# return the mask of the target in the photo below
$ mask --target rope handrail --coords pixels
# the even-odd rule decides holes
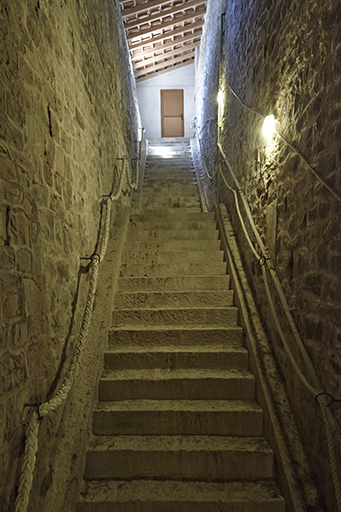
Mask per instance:
[[[269,303],[271,312],[275,322],[276,327],[286,352],[292,365],[303,384],[314,397],[320,408],[326,432],[327,446],[337,507],[338,512],[341,512],[341,487],[338,474],[336,454],[333,442],[336,434],[340,435],[340,430],[333,416],[328,408],[334,402],[334,398],[330,393],[326,393],[318,377],[314,367],[296,327],[295,323],[290,312],[286,298],[277,274],[273,266],[272,261],[254,223],[245,195],[241,189],[240,184],[219,142],[217,144],[220,152],[230,172],[236,186],[237,190],[230,186],[225,177],[220,165],[217,167],[227,188],[233,193],[237,212],[244,234],[252,252],[261,266],[266,293]],[[280,323],[278,317],[270,289],[266,269],[267,268],[273,280],[277,292],[295,340],[298,346],[306,366],[310,379],[314,383],[311,384],[300,369],[290,348]],[[261,251],[261,255],[259,254],[251,240],[244,222],[240,209],[237,191],[240,194],[249,223],[258,245]]]
[[[126,155],[118,160],[122,160],[123,164],[122,170],[120,176],[118,189],[116,193],[112,193],[103,199],[103,206],[98,238],[99,249],[98,253],[94,253],[90,258],[90,281],[86,305],[80,330],[73,355],[66,375],[56,395],[48,401],[41,404],[37,404],[37,410],[34,411],[31,417],[27,428],[24,454],[19,483],[18,491],[15,503],[15,512],[26,512],[28,505],[30,492],[33,481],[33,476],[36,460],[36,455],[38,448],[38,438],[40,423],[42,419],[62,405],[72,387],[76,373],[79,367],[81,356],[85,346],[90,325],[96,291],[99,272],[99,264],[103,260],[106,253],[109,236],[111,213],[111,206],[112,202],[118,200],[122,193],[125,176],[129,188],[136,190],[138,186],[139,178],[139,170],[138,165],[135,182],[132,182],[128,169],[128,159]],[[101,229],[102,224],[105,227]]]
[[[230,172],[237,189],[232,188],[228,183],[221,169],[220,160],[216,171],[212,177],[208,172],[204,160],[204,169],[210,181],[219,171],[227,188],[233,193],[238,217],[248,244],[257,261],[261,264],[263,279],[271,313],[285,350],[292,365],[303,384],[314,397],[320,408],[326,432],[327,446],[337,507],[338,512],[341,512],[341,487],[338,472],[336,455],[333,440],[336,434],[341,435],[339,426],[328,408],[334,402],[334,398],[330,393],[326,393],[321,383],[296,327],[294,320],[290,312],[286,297],[279,279],[267,250],[254,223],[248,203],[237,178],[219,141],[217,146]],[[272,295],[270,290],[266,268],[267,268],[272,278],[286,317],[307,369],[312,385],[307,379],[299,367],[292,353],[278,318]],[[301,158],[319,180],[337,199],[341,200],[340,196],[328,186],[309,164],[303,155],[276,131],[277,135]],[[260,256],[251,240],[243,219],[240,209],[237,190],[241,197],[248,220],[262,255]],[[246,105],[228,83],[227,84],[231,91],[245,108],[264,118],[261,114]],[[200,130],[197,123],[197,117],[193,121],[197,129],[196,135],[201,153],[200,134],[211,119],[205,122],[204,127]]]
[[[296,153],[303,162],[309,169],[323,186],[339,201],[341,202],[341,195],[328,185],[328,183],[318,174],[299,149],[295,148],[291,142],[290,142],[275,129],[275,132],[279,138],[283,140],[283,142],[289,146],[294,153]],[[226,82],[227,87],[240,103],[246,109],[260,117],[264,120],[265,116],[256,110],[248,106],[244,102],[228,82]]]

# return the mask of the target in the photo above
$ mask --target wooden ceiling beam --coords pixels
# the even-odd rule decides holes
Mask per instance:
[[[165,33],[159,36],[155,37],[133,44],[129,46],[129,50],[135,50],[141,48],[150,44],[153,44],[158,41],[161,41],[167,38],[173,37],[173,36],[182,34],[187,31],[202,27],[204,23],[203,19],[198,21],[170,31]]]
[[[200,5],[204,6],[203,12],[205,12],[206,8],[205,2],[202,0],[192,0],[192,1],[172,8],[166,11],[162,11],[153,15],[146,17],[148,18],[137,19],[133,21],[125,23],[125,29],[128,30],[135,28],[143,24],[149,23],[154,21],[160,19],[160,20],[165,17],[176,14],[190,8],[194,8]]]
[[[200,41],[199,41],[186,45],[184,45],[179,48],[163,53],[154,56],[146,60],[140,61],[141,62],[136,62],[135,61],[134,66],[136,70],[139,66],[146,65],[157,62],[163,58],[165,59],[179,54],[179,53],[194,49],[200,45]]]
[[[163,50],[167,48],[173,47],[178,44],[201,37],[202,33],[202,29],[196,33],[185,36],[180,40],[171,41],[162,45],[158,47],[156,47],[143,51],[131,56],[131,60],[134,62],[137,59],[141,57],[145,57],[154,53],[157,51]]]
[[[157,64],[154,64],[151,68],[136,69],[135,72],[137,78],[140,74],[144,74],[150,70],[150,71],[155,70],[159,70],[177,63],[182,62],[187,59],[191,59],[195,56],[192,50],[191,52],[185,55],[178,55],[180,56],[170,58],[168,61],[164,61]]]
[[[140,77],[136,78],[136,82],[138,83],[161,75],[180,68],[190,65],[194,61],[189,61],[191,62],[185,62],[181,64],[178,64],[168,68],[158,71],[156,71],[145,76],[141,75]]]
[[[163,5],[171,4],[173,7],[173,1],[175,0],[150,0],[150,1],[143,3],[127,9],[122,9],[121,13],[124,18],[128,16],[135,15],[136,15],[142,12],[148,11],[149,9],[156,8],[160,8],[160,10]],[[121,4],[122,6],[122,1]]]
[[[204,15],[205,13],[205,9],[204,11],[200,11],[196,13],[192,13],[185,15],[181,17],[175,18],[169,21],[161,23],[160,25],[156,25],[143,29],[138,32],[132,33],[127,35],[128,41],[136,38],[141,36],[148,35],[152,36],[153,33],[164,28],[177,24],[182,23],[190,19],[194,19]]]

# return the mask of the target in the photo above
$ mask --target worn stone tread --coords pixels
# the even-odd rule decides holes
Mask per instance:
[[[201,345],[196,347],[192,345],[185,346],[160,346],[156,347],[150,346],[130,346],[128,345],[112,347],[105,352],[108,354],[141,354],[150,353],[154,354],[163,353],[177,353],[192,354],[201,353],[205,354],[214,353],[224,353],[233,352],[248,353],[248,351],[238,343],[234,341],[224,344]]]
[[[221,292],[200,291],[194,292],[137,292],[117,292],[114,303],[115,308],[137,308],[141,309],[150,308],[161,308],[204,307],[229,307],[234,305],[233,300],[234,294],[233,290],[228,290]]]
[[[248,437],[214,436],[201,435],[191,436],[168,436],[162,435],[158,436],[146,435],[118,435],[116,436],[92,436],[89,445],[89,451],[125,450],[154,451],[214,451],[229,450],[253,452],[262,451],[268,453],[273,453],[270,447],[263,437]]]
[[[174,400],[153,400],[145,399],[136,399],[112,401],[103,401],[99,402],[94,412],[93,421],[93,434],[98,435],[126,435],[128,431],[130,435],[198,435],[239,436],[258,436],[262,435],[263,413],[260,407],[252,400],[187,400],[182,399]]]
[[[149,253],[139,253],[133,252],[130,259],[128,254],[123,263],[122,261],[122,267],[126,269],[135,267],[139,267],[142,265],[146,267],[158,265],[180,265],[184,267],[184,262],[186,262],[193,266],[193,264],[205,264],[210,267],[217,263],[220,263],[224,261],[224,252],[221,250],[215,250],[213,256],[211,251],[206,250],[186,251],[180,249],[176,252],[172,251],[168,252],[164,251],[157,253],[147,252]]]
[[[137,480],[122,482],[109,480],[104,482],[95,481],[91,482],[83,482],[80,498],[81,504],[78,504],[77,512],[112,512],[116,511],[133,512],[285,512],[285,504],[279,490],[272,480],[262,480],[255,482],[226,482],[222,483],[169,481]],[[86,501],[90,506],[98,504],[107,505],[111,508],[81,508]],[[129,508],[118,508],[121,504],[129,506]]]
[[[201,368],[228,369],[247,370],[248,366],[248,351],[235,342],[225,347],[223,345],[199,346],[195,347],[191,346],[180,347],[174,346],[146,347],[130,346],[111,348],[104,353],[104,369],[127,369],[132,368],[136,369],[163,368]]]
[[[157,220],[171,220],[175,217],[178,216],[187,220],[194,221],[200,221],[206,219],[213,221],[215,220],[215,213],[213,212],[203,213],[205,212],[196,213],[188,212],[187,210],[183,211],[178,211],[176,208],[173,214],[167,213],[157,215],[148,213],[134,214],[130,216],[131,221],[135,221],[146,222]]]
[[[205,240],[209,239],[218,239],[218,232],[216,229],[207,231],[208,230],[197,230],[193,231],[184,229],[172,230],[174,229],[160,230],[156,229],[146,230],[140,230],[136,228],[131,227],[129,231],[136,241],[148,241],[151,239],[154,241],[158,240],[162,241],[165,240],[190,240],[201,239]]]
[[[206,379],[216,379],[220,380],[241,379],[254,380],[254,376],[251,372],[232,369],[227,370],[215,369],[169,369],[157,368],[155,369],[136,369],[114,370],[104,370],[101,377],[101,381],[136,380],[150,381],[171,380],[181,380],[202,379],[203,381]]]
[[[109,347],[120,346],[124,344],[138,346],[144,345],[153,346],[186,346],[190,343],[194,346],[199,347],[203,345],[220,343],[225,344],[232,342],[242,345],[243,335],[243,329],[239,326],[200,326],[175,326],[171,325],[155,326],[151,325],[147,326],[128,326],[121,325],[113,327],[109,330]]]
[[[182,211],[189,211],[193,213],[201,213],[201,210],[200,203],[195,203],[197,204],[191,205],[183,206],[175,208],[169,207],[162,207],[151,205],[145,205],[143,209],[145,214],[146,213],[156,214],[160,213],[165,214],[165,213],[170,214],[177,214],[177,212]]]
[[[98,400],[123,400],[135,398],[166,399],[190,399],[194,400],[201,399],[213,400],[222,399],[254,399],[255,381],[253,374],[249,371],[232,369],[226,370],[207,368],[194,369],[190,368],[182,368],[174,369],[168,368],[128,369],[104,370],[99,382]]]
[[[253,400],[188,400],[184,399],[178,400],[174,400],[130,399],[132,400],[114,401],[101,401],[97,403],[95,410],[99,412],[106,412],[133,411],[151,411],[166,412],[173,411],[196,412],[250,412],[263,413],[258,404]]]
[[[170,263],[153,263],[137,265],[122,263],[120,271],[120,277],[168,277],[191,276],[215,276],[220,274],[224,275],[226,272],[226,262],[222,261],[222,256],[218,255],[218,259],[210,262],[187,262],[189,261]]]
[[[86,455],[85,478],[116,478],[120,480],[135,478],[183,479],[202,481],[227,481],[233,479],[246,480],[272,477],[272,451],[263,437],[193,436],[179,436],[120,435],[116,436],[94,436]]]
[[[215,220],[208,219],[198,220],[187,219],[183,217],[179,219],[165,219],[151,220],[145,221],[135,220],[131,220],[129,230],[135,231],[136,229],[148,232],[156,229],[160,231],[177,230],[206,230],[210,231],[216,229],[216,224]]]
[[[223,286],[228,289],[230,284],[230,276],[226,274],[218,275],[186,276],[167,276],[159,277],[155,276],[133,277],[121,277],[118,281],[118,286],[120,291],[126,291],[130,290],[141,291],[175,291],[212,290],[219,289]]]
[[[173,325],[176,323],[181,326],[187,325],[196,326],[214,325],[231,326],[236,325],[237,321],[238,309],[234,306],[226,307],[209,307],[205,308],[201,307],[177,308],[161,308],[157,309],[153,308],[141,309],[137,308],[125,309],[118,309],[113,311],[112,320],[113,326],[118,325]]]
[[[241,333],[243,332],[241,326],[209,325],[206,324],[201,326],[188,324],[184,326],[180,325],[174,325],[170,326],[166,325],[161,325],[139,326],[129,325],[125,326],[121,325],[111,327],[109,331],[140,332],[156,332],[175,333],[173,334],[181,333],[187,335],[191,333],[196,333],[205,332],[209,335],[210,339],[214,334],[219,333],[224,335],[228,334],[232,332],[237,334],[238,338]]]

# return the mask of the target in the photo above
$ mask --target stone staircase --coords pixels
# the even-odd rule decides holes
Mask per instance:
[[[104,370],[99,384],[98,403],[93,416],[93,437],[87,453],[84,483],[77,507],[77,512],[284,512],[285,504],[273,480],[273,453],[262,435],[263,414],[254,400],[255,383],[253,375],[248,371],[248,355],[242,344],[243,333],[237,322],[238,312],[234,304],[213,213],[201,213],[188,141],[171,140],[150,144],[142,198],[143,214],[131,215],[127,246],[122,264],[108,348],[104,356]]]

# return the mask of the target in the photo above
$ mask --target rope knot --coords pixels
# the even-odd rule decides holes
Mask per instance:
[[[38,402],[36,403],[30,403],[24,404],[24,407],[32,407],[36,409],[37,414],[37,418],[40,422],[43,418],[43,417],[40,413],[40,406],[43,405],[43,402]]]
[[[321,392],[317,394],[316,393],[315,400],[318,405],[321,405],[321,403],[324,398],[328,399],[327,402],[329,403],[325,403],[326,408],[327,407],[330,407],[335,401],[333,396],[329,393],[325,392]]]
[[[258,261],[258,263],[261,267],[265,265],[266,263],[267,258],[265,256],[261,256]]]
[[[96,261],[100,262],[100,256],[96,253],[95,253],[91,255],[90,258],[91,261]]]

